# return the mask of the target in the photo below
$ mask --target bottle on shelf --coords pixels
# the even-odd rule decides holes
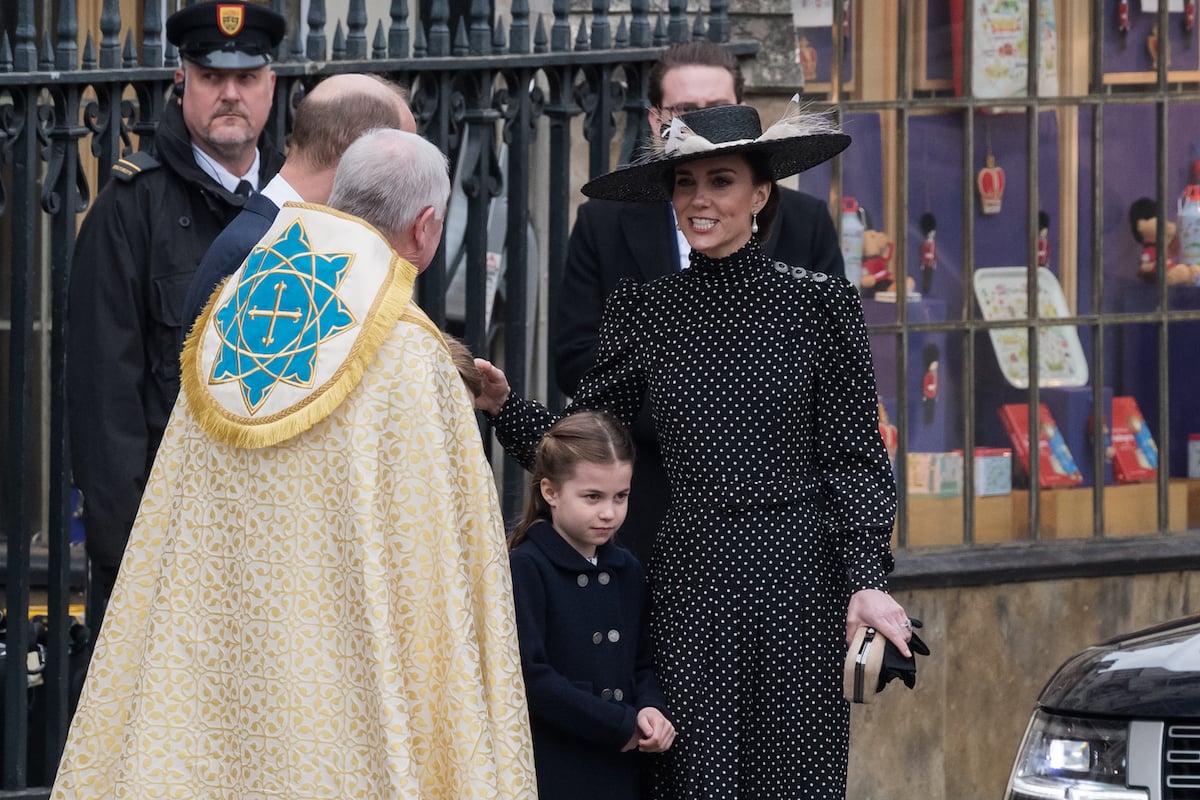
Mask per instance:
[[[1192,183],[1187,185],[1178,202],[1176,225],[1180,249],[1179,261],[1186,264],[1200,264],[1200,185]]]
[[[842,200],[841,237],[841,249],[844,261],[846,278],[856,287],[861,287],[864,233],[865,227],[862,219],[861,210],[855,198],[847,196]]]

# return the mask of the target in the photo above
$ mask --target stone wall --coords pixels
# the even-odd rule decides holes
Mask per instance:
[[[757,56],[743,65],[749,95],[764,94],[780,94],[788,96],[803,89],[804,82],[800,67],[796,59],[796,40],[790,0],[743,0],[731,5],[730,15],[732,26],[731,41],[757,41],[760,46]]]

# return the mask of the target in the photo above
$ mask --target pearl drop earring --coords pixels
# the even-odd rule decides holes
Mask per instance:
[[[751,232],[756,235],[759,231],[759,227],[757,221],[757,213],[752,213],[752,217]]]

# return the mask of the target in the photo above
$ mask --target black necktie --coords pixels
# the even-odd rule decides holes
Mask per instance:
[[[244,198],[248,198],[252,191],[253,190],[251,185],[248,181],[243,179],[244,180],[240,180],[234,191],[238,195]]]

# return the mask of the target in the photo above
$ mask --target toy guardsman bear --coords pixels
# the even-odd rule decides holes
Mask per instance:
[[[870,215],[864,208],[859,211],[865,227],[863,234],[862,274],[859,282],[866,297],[873,297],[880,292],[894,290],[895,278],[892,262],[894,251],[894,245],[887,233],[873,228]],[[912,278],[906,278],[906,289],[911,292],[915,286]]]
[[[886,233],[868,228],[863,235],[863,252],[861,286],[871,293],[892,289],[894,281],[891,264],[894,248]]]

